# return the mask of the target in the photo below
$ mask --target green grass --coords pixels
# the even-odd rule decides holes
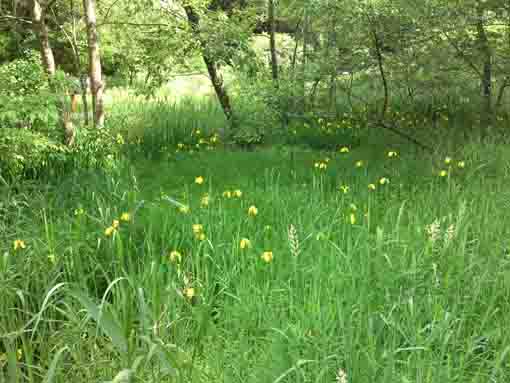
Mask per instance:
[[[131,369],[134,382],[334,382],[337,371],[344,370],[349,382],[504,382],[510,378],[510,335],[506,328],[510,310],[509,228],[506,224],[509,201],[510,158],[502,144],[472,145],[455,152],[426,155],[376,132],[348,153],[311,151],[295,147],[262,148],[252,152],[196,149],[196,128],[209,137],[223,124],[221,114],[209,104],[153,105],[144,109],[126,102],[112,117],[112,127],[129,136],[125,152],[114,173],[78,172],[57,180],[2,187],[0,205],[0,382],[99,382],[113,380],[118,373]],[[193,224],[203,224],[204,241],[195,238]],[[121,221],[111,237],[104,235],[115,219]],[[222,193],[239,189],[243,196],[228,198]],[[179,264],[170,260],[172,250],[183,255]],[[260,256],[270,250],[275,258],[268,264]],[[14,250],[14,240],[23,240],[27,248]],[[250,239],[251,248],[240,249],[242,238]],[[258,208],[257,216],[247,214],[251,205]],[[398,150],[398,158],[387,158],[390,150]],[[178,142],[186,142],[186,149],[175,151]],[[446,154],[454,158],[450,165],[443,164]],[[128,222],[119,220],[123,213],[131,214]],[[316,169],[315,163],[327,163],[326,169]],[[187,214],[179,210],[180,204],[190,207]],[[194,183],[197,176],[204,176],[204,184]],[[195,295],[191,300],[185,296],[193,287]],[[381,177],[389,178],[389,184],[380,185]],[[207,193],[209,206],[200,206]],[[291,224],[298,234],[288,235]],[[439,177],[440,170],[447,170],[447,177]],[[349,186],[345,194],[338,187]]]

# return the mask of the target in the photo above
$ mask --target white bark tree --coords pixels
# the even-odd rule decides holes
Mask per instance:
[[[99,127],[103,126],[105,117],[103,95],[105,83],[102,79],[100,48],[99,39],[97,30],[96,13],[96,0],[83,0],[83,5],[85,12],[87,31],[88,48],[89,58],[89,74],[91,87],[93,115],[94,126]]]

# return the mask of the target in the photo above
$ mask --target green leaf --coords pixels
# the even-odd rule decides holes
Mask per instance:
[[[63,352],[68,350],[68,349],[67,345],[58,351],[53,358],[49,369],[46,374],[43,380],[43,383],[52,383],[54,379],[59,361],[63,353]]]
[[[101,329],[104,334],[111,338],[114,345],[120,352],[128,352],[128,341],[124,335],[121,327],[115,320],[111,313],[103,310],[100,306],[96,304],[87,296],[81,292],[75,290],[70,293],[84,306],[88,313],[97,323],[98,328]]]

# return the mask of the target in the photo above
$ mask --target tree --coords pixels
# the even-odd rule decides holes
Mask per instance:
[[[103,95],[105,85],[102,79],[101,59],[99,42],[96,21],[96,0],[83,0],[83,5],[85,12],[88,44],[89,64],[89,74],[91,87],[93,116],[94,126],[99,127],[103,126],[105,117]]]
[[[276,86],[278,81],[278,68],[276,46],[276,41],[275,37],[276,31],[275,8],[274,0],[268,0],[268,19],[270,26],[270,42],[271,62],[272,76]]]
[[[56,73],[56,69],[54,56],[49,39],[49,34],[45,19],[45,14],[47,7],[43,8],[38,0],[33,0],[33,23],[39,39],[42,65],[48,75],[50,86],[55,93],[58,93],[53,83]],[[64,130],[64,143],[69,146],[74,143],[75,131],[70,117],[70,113],[66,110],[65,103],[61,100],[57,101],[58,109],[61,115],[60,119]],[[61,97],[61,95],[56,94],[57,97]]]
[[[230,98],[224,86],[223,79],[217,68],[217,64],[213,56],[208,51],[207,45],[201,36],[200,25],[200,19],[199,15],[191,5],[185,5],[184,8],[192,34],[198,41],[201,49],[201,53],[213,86],[226,118],[232,126],[230,127],[235,127],[235,121],[230,99]]]

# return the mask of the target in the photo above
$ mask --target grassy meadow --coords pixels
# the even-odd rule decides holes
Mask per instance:
[[[261,383],[303,382],[373,383],[506,382],[510,380],[510,229],[508,225],[510,164],[509,150],[499,142],[458,144],[438,141],[435,154],[424,153],[389,133],[353,127],[348,121],[334,128],[331,151],[303,145],[318,134],[313,126],[299,126],[291,143],[275,139],[273,144],[247,151],[224,147],[219,130],[225,121],[214,101],[168,103],[161,101],[143,102],[126,96],[122,103],[110,104],[109,122],[124,144],[109,172],[75,171],[62,176],[1,187],[0,196],[0,382],[228,382]]]

